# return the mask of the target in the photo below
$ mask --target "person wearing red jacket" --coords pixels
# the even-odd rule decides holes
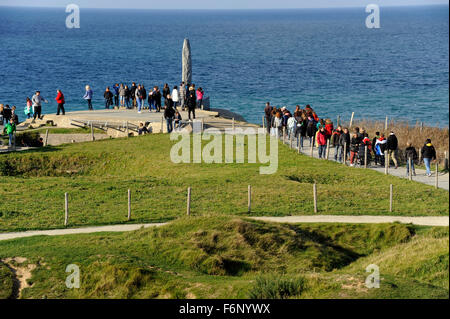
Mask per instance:
[[[327,145],[327,134],[324,127],[322,126],[321,125],[318,133],[317,136],[317,141],[319,149],[318,150],[319,158],[325,158]]]
[[[59,115],[61,110],[63,116],[64,114],[65,116],[65,111],[64,107],[65,101],[63,93],[62,94],[61,90],[57,90],[57,95],[55,99],[58,105],[57,108],[57,114],[55,115]]]

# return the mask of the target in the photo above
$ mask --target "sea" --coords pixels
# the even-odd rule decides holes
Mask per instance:
[[[20,120],[24,120],[23,109],[27,98],[37,90],[50,102],[43,105],[43,113],[56,113],[56,90],[61,89],[66,99],[66,111],[87,110],[87,105],[83,98],[85,84],[90,84],[94,93],[93,102],[95,110],[104,108],[103,90],[115,83],[143,83],[147,89],[156,85],[179,85],[181,78],[181,61],[183,41],[188,38],[191,46],[194,84],[203,88],[212,108],[226,109],[241,114],[247,121],[259,124],[267,101],[276,106],[286,106],[293,111],[297,104],[303,107],[309,103],[320,116],[347,121],[355,111],[355,119],[367,119],[384,120],[386,116],[414,124],[419,121],[432,126],[449,127],[449,9],[448,5],[428,6],[380,7],[380,28],[366,28],[366,7],[348,8],[278,10],[192,10],[96,9],[80,8],[80,28],[66,28],[66,8],[0,7],[0,103],[18,106]]]

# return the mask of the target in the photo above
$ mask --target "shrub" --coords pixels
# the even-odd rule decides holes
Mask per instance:
[[[299,297],[305,289],[306,283],[306,279],[301,276],[296,276],[288,278],[286,275],[269,275],[267,276],[261,276],[257,277],[255,285],[251,289],[249,293],[249,298],[254,299],[283,299]]]

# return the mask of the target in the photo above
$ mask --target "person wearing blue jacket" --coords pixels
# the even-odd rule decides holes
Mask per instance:
[[[119,105],[119,90],[120,88],[118,83],[117,83],[111,88],[113,88],[114,96],[114,105],[118,107]]]
[[[86,91],[83,97],[87,102],[88,104],[88,108],[89,110],[93,110],[92,104],[91,99],[92,101],[93,92],[89,85],[86,85],[85,90],[86,88]]]

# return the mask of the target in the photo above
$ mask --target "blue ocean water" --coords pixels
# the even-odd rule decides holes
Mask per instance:
[[[103,89],[117,82],[143,82],[147,88],[167,82],[171,87],[181,81],[181,51],[184,37],[190,38],[193,64],[193,82],[204,88],[212,107],[223,108],[240,113],[250,122],[260,123],[265,101],[271,101],[272,105],[293,107],[297,104],[310,104],[322,116],[348,118],[353,110],[356,118],[384,119],[387,114],[390,118],[405,119],[413,123],[420,121],[437,126],[448,126],[449,122],[449,6],[427,6],[423,7],[381,7],[381,29],[369,29],[365,28],[366,8],[238,11],[188,11],[81,9],[81,29],[67,29],[65,8],[26,8],[0,7],[0,103],[15,105],[22,111],[27,96],[31,97],[36,89],[51,102],[43,105],[43,113],[56,112],[56,89],[60,88],[66,96],[66,110],[84,110],[88,108],[82,98],[85,84],[90,84],[94,91],[94,108],[103,108]]]

